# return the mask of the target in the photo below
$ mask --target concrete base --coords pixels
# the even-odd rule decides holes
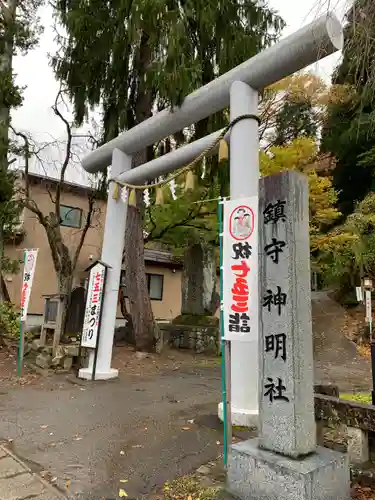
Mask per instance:
[[[259,410],[246,410],[234,408],[232,406],[231,411],[231,415],[232,425],[253,428],[257,428],[258,426],[259,414]],[[221,421],[223,421],[223,403],[221,402],[218,406],[218,416]]]
[[[105,372],[97,370],[95,374],[95,380],[108,380],[113,379],[118,377],[118,370],[116,369],[111,368],[110,370]],[[90,368],[81,368],[79,371],[78,377],[82,379],[89,380],[93,379],[92,378],[92,369]]]
[[[249,500],[350,500],[350,480],[348,456],[325,448],[318,447],[317,452],[299,461],[258,448],[258,439],[252,439],[232,446],[228,463],[227,484],[229,492],[240,499]]]

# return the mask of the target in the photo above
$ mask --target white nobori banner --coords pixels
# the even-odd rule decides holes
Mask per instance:
[[[96,348],[97,344],[100,326],[101,313],[104,294],[104,289],[106,274],[106,267],[103,263],[99,262],[90,270],[90,275],[87,295],[84,322],[82,332],[81,347]]]
[[[24,249],[24,261],[23,280],[21,294],[21,322],[26,321],[28,308],[35,271],[38,252],[38,249]]]
[[[259,305],[258,282],[258,196],[236,200],[225,201],[223,213],[223,301],[224,339],[229,340],[253,341],[258,339],[258,315]]]

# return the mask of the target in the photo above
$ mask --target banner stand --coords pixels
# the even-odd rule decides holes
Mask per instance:
[[[101,323],[103,311],[103,307],[101,306],[100,310],[99,319],[99,326],[96,344],[94,358],[93,364],[92,379],[90,380],[94,381],[95,379],[97,362],[99,345],[100,344],[101,328]],[[104,274],[104,282],[102,290],[102,296],[104,300],[106,284],[107,267],[105,267]]]
[[[98,353],[101,330],[101,324],[103,309],[103,304],[105,287],[105,283],[107,275],[107,270],[110,266],[99,260],[91,265],[86,271],[90,271],[89,281],[87,290],[86,299],[85,314],[81,338],[80,348],[94,349],[94,356],[91,375],[91,381],[95,380],[97,365]]]
[[[24,346],[23,327],[23,322],[20,318],[19,344],[18,349],[17,370],[17,375],[19,378],[22,374],[23,368]]]
[[[23,263],[24,263],[22,287],[21,290],[21,302],[20,321],[19,340],[17,362],[17,376],[21,377],[23,369],[24,345],[24,324],[27,318],[27,313],[35,271],[38,249],[25,249]]]

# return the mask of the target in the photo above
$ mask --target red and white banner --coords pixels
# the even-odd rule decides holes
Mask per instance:
[[[27,312],[30,299],[32,285],[35,272],[38,250],[39,249],[25,249],[24,252],[24,263],[23,280],[21,292],[21,322],[26,321],[27,316]]]
[[[100,325],[101,311],[103,299],[106,270],[106,266],[99,262],[91,269],[90,274],[86,304],[83,328],[82,332],[81,347],[96,348]]]
[[[258,197],[252,197],[244,199],[224,201],[223,230],[223,299],[224,339],[229,340],[254,341],[258,339],[258,313],[259,305],[258,282]]]

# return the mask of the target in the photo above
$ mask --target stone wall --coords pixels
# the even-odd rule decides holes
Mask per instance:
[[[335,397],[339,390],[333,392],[335,396],[325,390],[321,391],[318,385],[314,390],[319,393],[315,395],[315,416],[317,427],[317,440],[319,444],[331,447],[343,447],[343,451],[347,451],[351,464],[361,464],[369,461],[370,457],[374,452],[374,444],[373,437],[375,430],[375,406],[360,403],[341,399],[339,397]],[[330,443],[326,442],[327,435]],[[323,391],[325,394],[318,394]]]
[[[159,324],[159,325],[163,339],[163,346],[168,345],[175,348],[182,349],[188,349],[197,353],[201,353],[213,355],[218,355],[220,352],[219,329],[217,326],[194,326],[186,325],[164,324]]]

